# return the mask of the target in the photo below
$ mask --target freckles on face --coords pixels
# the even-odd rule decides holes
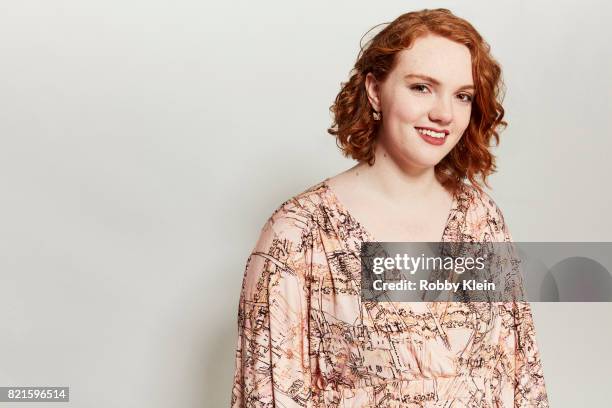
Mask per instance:
[[[383,142],[400,150],[402,154],[412,161],[425,165],[434,165],[450,152],[460,139],[469,123],[474,93],[472,74],[471,55],[467,47],[442,37],[429,35],[416,40],[411,47],[396,54],[396,65],[381,85],[381,107],[383,114]],[[443,144],[429,143],[416,128],[427,128],[446,133]]]

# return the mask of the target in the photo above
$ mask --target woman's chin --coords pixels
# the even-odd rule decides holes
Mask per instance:
[[[407,160],[412,163],[414,167],[423,168],[421,169],[426,169],[434,167],[438,164],[439,164],[443,157],[439,157],[439,155],[435,155],[437,156],[423,156],[416,158],[412,158],[412,160]]]
[[[406,161],[405,164],[406,169],[411,168],[409,169],[416,170],[424,171],[429,170],[435,168],[435,166],[441,161]]]

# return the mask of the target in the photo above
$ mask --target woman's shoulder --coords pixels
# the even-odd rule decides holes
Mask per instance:
[[[311,232],[316,223],[322,208],[326,202],[325,190],[326,186],[325,181],[321,181],[304,189],[298,193],[285,200],[273,210],[271,214],[266,221],[263,229],[268,229],[278,237],[296,240],[302,239],[303,237]]]
[[[465,199],[473,209],[490,213],[498,213],[501,215],[502,211],[492,196],[483,189],[467,183],[463,182],[460,188]]]
[[[510,236],[507,224],[502,210],[495,200],[489,193],[470,184],[462,183],[461,201],[465,215],[465,219],[468,229],[479,239],[485,239],[485,235],[491,236],[494,241],[501,240],[507,241]]]

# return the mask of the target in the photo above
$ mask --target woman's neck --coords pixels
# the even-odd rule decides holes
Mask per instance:
[[[435,175],[435,170],[433,166],[427,168],[412,166],[408,163],[397,163],[380,145],[376,147],[375,156],[375,163],[371,166],[365,162],[361,162],[353,168],[349,170],[359,177],[361,182],[366,184],[368,189],[378,195],[391,202],[399,202],[404,201],[408,198],[417,198],[426,199],[435,193],[439,193],[443,186],[440,184]]]

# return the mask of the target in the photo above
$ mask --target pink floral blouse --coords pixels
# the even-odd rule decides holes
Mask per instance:
[[[549,407],[530,305],[526,302],[447,302],[427,303],[369,302],[361,300],[360,289],[361,279],[360,244],[374,239],[344,208],[324,180],[283,203],[268,219],[246,265],[238,310],[238,335],[231,406],[236,407],[493,407]],[[500,210],[489,196],[466,184],[456,192],[442,242],[496,242],[511,241],[511,236]]]

